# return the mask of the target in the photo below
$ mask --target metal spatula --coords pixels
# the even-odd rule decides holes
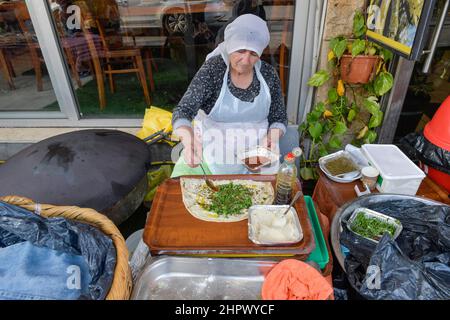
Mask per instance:
[[[302,194],[302,192],[300,191],[298,191],[292,200],[289,207],[287,209],[283,214],[282,216],[284,217],[290,210],[293,205],[298,199]]]
[[[212,190],[216,192],[220,190],[219,189],[216,185],[215,187],[214,183],[209,179],[208,179],[204,169],[201,163],[200,165],[201,169],[202,169],[205,182],[208,187]]]

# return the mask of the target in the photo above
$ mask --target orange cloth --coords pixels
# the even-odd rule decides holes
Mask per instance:
[[[267,275],[262,288],[262,296],[263,300],[327,300],[333,292],[333,288],[321,274],[313,267],[301,261],[292,259],[288,259],[277,264]]]

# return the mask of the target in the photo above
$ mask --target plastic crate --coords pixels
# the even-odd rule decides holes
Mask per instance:
[[[323,270],[329,261],[329,256],[325,240],[320,223],[319,222],[312,198],[309,196],[304,196],[304,200],[305,200],[308,212],[309,217],[312,225],[316,247],[312,253],[308,257],[307,261],[312,261],[318,264]]]

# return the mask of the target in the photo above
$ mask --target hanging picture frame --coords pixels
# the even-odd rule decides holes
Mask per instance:
[[[367,37],[372,41],[395,52],[399,55],[409,60],[418,60],[422,54],[426,39],[426,31],[431,19],[436,0],[370,0],[370,4],[368,8],[367,23]]]

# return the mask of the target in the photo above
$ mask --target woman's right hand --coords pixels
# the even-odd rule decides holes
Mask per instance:
[[[182,126],[176,130],[175,134],[180,137],[180,139],[184,147],[183,154],[185,161],[188,166],[193,168],[197,167],[201,164],[202,160],[202,144],[200,140],[194,133],[192,127]]]

